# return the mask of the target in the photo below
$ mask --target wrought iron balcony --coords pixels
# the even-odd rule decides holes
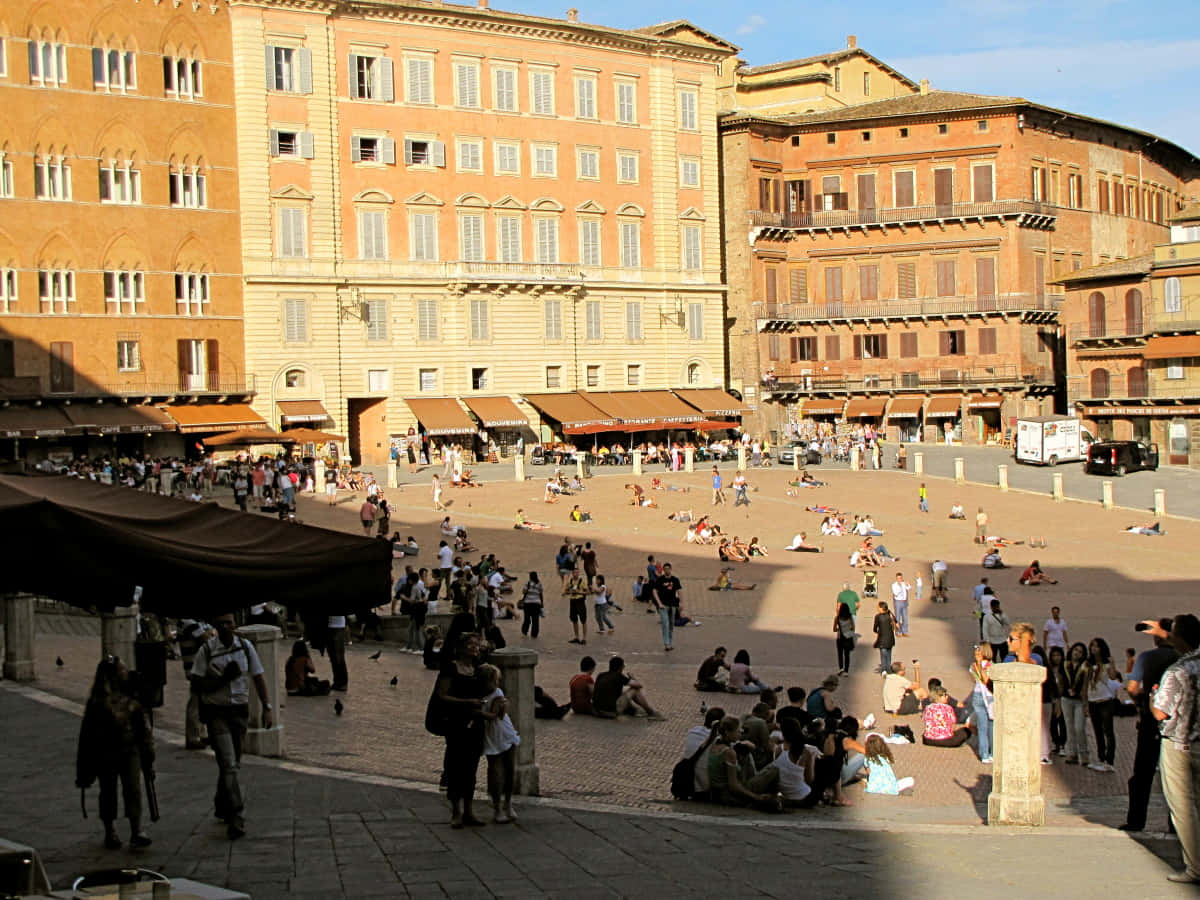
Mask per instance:
[[[76,374],[73,384],[50,384],[50,379],[36,376],[23,376],[0,379],[0,399],[19,400],[30,400],[48,397],[67,399],[78,397],[92,398],[113,397],[148,397],[163,398],[177,396],[252,396],[257,392],[255,375],[247,375],[238,380],[198,376],[167,382],[147,382],[131,380],[106,383],[98,383]]]
[[[813,362],[814,367],[821,366],[823,371],[809,375],[798,375],[793,371],[804,363],[789,364],[792,370],[779,373],[775,381],[763,386],[763,400],[780,399],[821,394],[878,393],[888,394],[950,389],[994,389],[1017,386],[1054,386],[1054,374],[1052,368],[1041,366],[1023,368],[1013,365],[956,369],[944,367],[929,367],[913,372],[875,374],[859,371],[825,371],[821,363]]]
[[[753,310],[759,331],[794,331],[793,324],[837,322],[851,323],[905,319],[933,319],[1014,314],[1035,322],[1056,322],[1063,298],[1059,295],[1007,294],[988,297],[928,298],[863,302],[839,301],[820,303],[754,303]]]
[[[950,222],[958,222],[1015,219],[1020,227],[1048,230],[1054,227],[1057,217],[1057,209],[1050,205],[1028,200],[1002,200],[976,203],[955,203],[873,209],[830,210],[808,212],[774,212],[759,210],[749,210],[751,226],[769,231],[784,232],[885,229],[892,226],[904,230],[910,227],[920,228]]]

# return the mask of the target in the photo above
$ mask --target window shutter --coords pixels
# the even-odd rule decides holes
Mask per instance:
[[[395,93],[394,88],[394,64],[392,59],[388,57],[382,57],[378,58],[379,75],[381,92],[380,96],[383,101],[388,102],[394,102]]]
[[[993,198],[993,168],[989,165],[980,165],[973,167],[974,182],[973,189],[973,200],[977,203],[991,202]]]
[[[360,98],[358,83],[358,66],[357,61],[359,57],[355,54],[348,55],[348,65],[349,89],[348,94],[352,99],[356,99]]]
[[[772,211],[777,212],[781,211],[782,207],[782,182],[778,179],[772,179]]]
[[[900,356],[903,358],[914,358],[918,357],[918,335],[914,332],[909,333],[902,333],[900,337]]]
[[[807,269],[793,269],[790,273],[790,300],[794,303],[808,303]]]
[[[861,174],[857,176],[857,184],[858,194],[857,201],[858,209],[863,210],[874,210],[876,206],[875,194],[876,178],[874,174]]]
[[[789,351],[790,361],[794,363],[802,359],[800,347],[801,338],[795,337],[789,338]]]
[[[219,342],[215,339],[205,340],[206,364],[208,383],[209,390],[217,390],[220,383],[219,350]]]
[[[939,261],[936,265],[937,295],[943,297],[956,295],[956,282],[955,261],[947,261]]]
[[[950,355],[950,333],[942,331],[944,332],[939,332],[939,356],[946,356]]]
[[[825,285],[826,301],[841,301],[843,298],[842,287],[842,269],[838,267],[825,268]]]
[[[899,172],[894,175],[895,201],[896,207],[903,208],[912,207],[915,201],[914,176],[912,172]]]
[[[380,142],[381,154],[382,162],[389,165],[394,165],[396,161],[396,154],[395,141],[390,138],[383,138]]]
[[[878,265],[869,265],[859,267],[860,293],[860,299],[864,301],[873,301],[878,299]]]
[[[298,60],[299,74],[299,89],[301,93],[309,94],[313,93],[312,76],[312,52],[308,49],[300,49],[296,51]]]
[[[275,47],[269,44],[264,46],[265,66],[265,86],[268,91],[274,90],[276,86],[275,73]],[[169,61],[164,57],[164,66]],[[173,70],[170,70],[173,76]]]
[[[882,335],[878,337],[877,354],[877,358],[882,359],[888,358],[888,339],[887,335]]]
[[[279,131],[275,129],[269,129],[269,153],[271,157],[278,157],[280,154],[279,139]]]
[[[413,165],[413,143],[411,139],[404,139],[404,148],[403,152],[404,156],[404,163],[407,165]]]
[[[190,340],[180,339],[177,342],[177,365],[179,384],[180,389],[187,390],[190,386],[188,383],[191,370]]]
[[[825,361],[836,361],[840,360],[840,335],[827,335],[825,339]]]
[[[445,142],[434,141],[430,143],[430,154],[432,165],[436,167],[445,167],[446,163],[446,151]]]
[[[862,335],[853,335],[853,353],[855,359],[863,359],[863,342]]]
[[[357,136],[351,136],[351,161],[356,162],[361,161],[362,157],[361,138]]]
[[[301,157],[307,159],[313,159],[315,155],[314,148],[314,135],[310,132],[300,132],[298,136],[300,152]]]
[[[978,355],[991,355],[996,353],[997,337],[996,328],[981,328],[978,333],[978,341],[979,345],[978,350]]]
[[[775,267],[768,267],[765,271],[765,282],[766,302],[775,302],[777,299],[777,272]]]
[[[897,267],[897,294],[900,299],[913,299],[917,296],[916,283],[916,263],[900,263]]]

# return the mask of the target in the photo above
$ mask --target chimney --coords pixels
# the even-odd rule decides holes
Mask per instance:
[[[928,95],[930,92],[930,81],[927,79],[922,79],[920,82],[920,95]]]
[[[479,9],[489,9],[489,0],[477,0],[477,5]]]
[[[857,48],[857,39],[856,35],[848,35],[846,40],[848,49],[853,49]]]
[[[571,8],[567,10],[567,21],[570,23],[578,23],[579,10],[576,8]]]

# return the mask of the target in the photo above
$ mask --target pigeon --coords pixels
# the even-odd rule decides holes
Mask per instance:
[[[344,709],[344,705],[340,699],[336,699],[334,705],[335,715],[341,716]]]
[[[389,683],[392,687],[396,687],[398,684],[398,676],[393,676]]]
[[[375,654],[369,656],[369,659],[374,660],[379,660],[382,654],[382,650],[378,650]]]
[[[56,659],[56,666],[60,668],[64,666],[65,664],[61,656],[57,656]]]

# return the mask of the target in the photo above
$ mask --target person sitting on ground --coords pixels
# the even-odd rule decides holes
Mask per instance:
[[[845,763],[844,739],[839,729],[830,729],[824,718],[814,718],[804,728],[805,741],[819,751],[815,761],[813,789],[818,795],[817,802],[827,802],[832,806],[847,807],[852,805],[844,796],[842,788],[842,774]]]
[[[783,549],[794,552],[822,552],[820,547],[810,544],[807,540],[806,532],[800,532],[793,537],[792,543]]]
[[[854,530],[857,534],[864,537],[877,536],[882,536],[883,532],[875,528],[873,521],[869,516],[864,516],[857,524]]]
[[[630,499],[630,505],[641,508],[645,494],[644,490],[641,485],[633,483],[626,483],[623,488],[631,492]]]
[[[822,521],[820,527],[822,535],[827,536],[841,536],[845,533],[840,522],[835,518],[831,516],[825,516]]]
[[[571,680],[569,684],[570,706],[572,711],[577,715],[594,715],[593,696],[596,682],[593,674],[596,668],[596,661],[590,656],[584,656],[580,662],[580,670]]]
[[[1130,533],[1151,536],[1159,536],[1167,534],[1161,530],[1160,522],[1156,522],[1150,525],[1132,525],[1124,529],[1125,533]]]
[[[553,478],[548,478],[544,488],[543,499],[544,503],[552,504],[558,502],[561,489]]]
[[[964,702],[956,699],[947,692],[946,698],[944,702],[954,710],[957,724],[966,724],[970,717],[970,711]],[[936,702],[933,697],[935,689],[944,687],[940,678],[930,677],[926,684],[927,696],[921,700],[921,708],[922,714],[931,705]]]
[[[559,704],[539,686],[535,685],[534,692],[535,709],[534,714],[535,719],[546,719],[561,720],[571,709],[571,703]]]
[[[690,523],[693,519],[693,511],[689,509],[687,510],[680,510],[667,516],[668,520],[683,523]]]
[[[750,656],[747,650],[741,648],[735,655],[733,664],[730,668],[727,690],[732,693],[739,693],[758,694],[769,687],[754,675],[750,668]]]
[[[1002,569],[1007,568],[1001,557],[999,546],[994,546],[983,556],[981,564],[984,569]]]
[[[469,540],[467,529],[465,527],[459,526],[456,530],[454,538],[454,546],[455,552],[471,552],[477,549]]]
[[[753,536],[747,548],[747,557],[768,557],[767,549],[760,543],[758,537]]]
[[[581,510],[579,505],[577,504],[573,506],[569,516],[571,521],[578,523],[589,522],[593,520],[590,512]]]
[[[718,547],[718,557],[723,561],[732,561],[743,562],[747,559],[743,551],[739,548],[735,542],[727,538],[722,538]]]
[[[948,519],[965,520],[966,516],[964,508],[961,503],[955,502],[952,506]]]
[[[865,743],[865,764],[868,770],[868,778],[865,792],[878,794],[897,795],[903,791],[913,788],[915,783],[913,777],[897,778],[893,770],[894,758],[883,737],[878,734],[870,734]]]
[[[780,770],[779,789],[784,805],[789,808],[805,808],[813,806],[820,799],[811,788],[815,778],[815,762],[819,752],[805,742],[801,724],[796,719],[786,719],[779,724],[783,745],[782,751],[770,764]]]
[[[773,712],[767,704],[760,701],[754,705],[751,712],[743,717],[741,736],[743,740],[750,741],[754,748],[752,752],[756,768],[761,770],[770,763],[774,755],[774,749],[771,738],[774,722]]]
[[[577,473],[570,479],[568,487],[573,492],[581,492],[585,490],[585,486]]]
[[[731,545],[736,551],[740,552],[743,557],[742,561],[747,561],[749,558],[749,545],[742,541],[738,535],[734,535],[731,541]]]
[[[1034,559],[1020,577],[1020,584],[1027,586],[1032,586],[1044,583],[1057,584],[1057,580],[1050,578],[1041,568],[1038,560]]]
[[[719,735],[710,751],[708,765],[711,802],[732,806],[752,806],[769,811],[781,811],[782,804],[777,794],[780,770],[770,766],[758,772],[754,764],[751,743],[739,740],[742,722],[735,716],[724,716],[717,726]]]
[[[948,703],[949,695],[945,688],[939,684],[929,690],[930,703],[926,707],[922,715],[924,727],[922,741],[924,745],[950,748],[962,746],[971,736],[970,725],[958,724],[955,709]]]
[[[892,662],[891,671],[885,675],[882,688],[882,702],[884,710],[892,715],[901,716],[914,715],[920,711],[920,700],[927,696],[927,692],[920,685],[920,672],[919,663],[914,662],[916,681],[910,681],[906,676],[905,664],[901,661]]]
[[[324,696],[330,693],[331,688],[329,680],[321,680],[316,677],[316,671],[307,644],[304,640],[294,642],[292,653],[285,665],[285,689],[289,696]]]
[[[831,718],[838,722],[841,718],[841,711],[835,704],[833,696],[840,683],[839,678],[835,675],[829,675],[822,682],[821,686],[810,693],[807,702],[807,710],[811,717]]]
[[[722,707],[712,707],[705,713],[703,725],[693,726],[687,733],[683,750],[683,758],[690,758],[700,752],[695,761],[694,770],[692,800],[705,801],[709,799],[710,784],[708,771],[709,767],[708,761],[712,743],[717,739],[716,727],[726,714]]]
[[[653,718],[664,718],[653,709],[645,695],[642,684],[624,673],[624,660],[617,655],[609,659],[609,670],[596,679],[592,702],[595,715],[602,718],[616,718],[622,714],[643,715]]]
[[[794,686],[787,689],[788,705],[776,710],[776,718],[777,724],[789,718],[794,719],[802,726],[807,724],[812,718],[806,707],[807,692],[802,687]]]
[[[442,521],[440,527],[440,532],[443,537],[448,538],[452,538],[456,535],[457,528],[452,524],[449,516],[446,516]]]
[[[514,528],[526,530],[543,530],[547,528],[546,523],[533,522],[529,521],[525,516],[523,508],[518,508],[515,517],[515,521]]]
[[[901,558],[893,556],[883,544],[873,545],[872,537],[865,537],[859,550],[865,552],[872,554],[881,561],[879,565],[884,565],[895,562],[899,562]]]
[[[711,692],[724,691],[726,686],[727,673],[730,667],[726,660],[727,648],[723,646],[717,646],[712,655],[704,660],[700,666],[696,678],[695,687],[697,691]]]
[[[746,584],[738,583],[732,581],[730,575],[734,570],[732,567],[726,567],[721,569],[717,579],[716,583],[710,586],[708,590],[717,591],[728,591],[732,590],[747,591],[756,589],[758,583]]]

